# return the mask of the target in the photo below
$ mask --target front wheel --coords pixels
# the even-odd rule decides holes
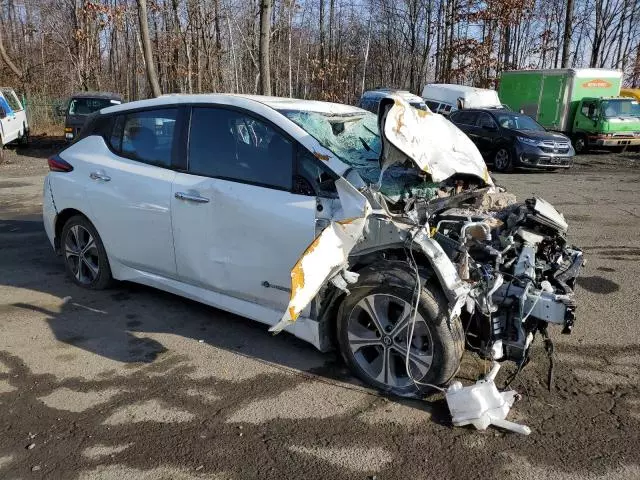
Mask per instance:
[[[415,293],[415,276],[399,266],[397,262],[385,262],[374,269],[370,268],[361,272],[358,282],[350,288],[351,294],[345,298],[338,311],[337,326],[337,337],[342,357],[353,373],[370,386],[387,393],[403,396],[412,396],[429,391],[429,385],[441,385],[449,381],[457,371],[464,347],[462,326],[458,318],[448,320],[448,303],[439,288],[432,284],[423,282],[414,321]],[[408,342],[413,325],[413,334]]]
[[[66,271],[76,284],[83,287],[97,290],[107,288],[112,281],[112,277],[105,248],[94,226],[84,216],[75,215],[66,222],[61,232],[61,243],[65,264]]]
[[[503,147],[497,150],[494,156],[494,168],[498,171],[503,172],[507,172],[512,171],[513,167],[511,155],[508,149]]]

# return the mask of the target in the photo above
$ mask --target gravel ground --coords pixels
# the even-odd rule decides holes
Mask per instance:
[[[640,154],[595,154],[579,157],[574,168],[563,172],[498,175],[498,181],[522,198],[533,194],[545,197],[568,216],[571,241],[584,248],[589,262],[580,281],[578,319],[573,336],[553,332],[556,343],[555,389],[546,390],[547,361],[541,346],[513,386],[524,395],[509,417],[529,425],[534,433],[528,438],[491,429],[485,432],[451,427],[445,403],[438,395],[421,402],[383,398],[354,381],[333,354],[324,355],[289,335],[270,336],[263,325],[162,292],[131,284],[120,284],[109,291],[93,292],[75,287],[64,275],[62,261],[52,253],[40,221],[41,188],[51,141],[40,137],[29,150],[8,150],[0,162],[0,433],[0,478],[95,479],[269,479],[306,478],[403,479],[407,478],[594,479],[640,479],[640,331],[638,324],[640,237]],[[471,354],[466,354],[461,376],[468,381],[486,366]]]

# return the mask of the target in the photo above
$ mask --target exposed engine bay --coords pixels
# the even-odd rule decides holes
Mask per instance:
[[[488,193],[485,188],[476,191],[430,202],[415,201],[409,214],[419,218],[419,223],[428,223],[431,236],[456,266],[460,279],[470,286],[468,297],[460,313],[466,333],[467,347],[492,360],[512,360],[521,367],[526,364],[532,342],[537,332],[548,338],[547,324],[561,325],[564,333],[570,333],[574,323],[576,306],[574,296],[575,280],[584,262],[582,251],[566,243],[567,224],[562,216],[547,202],[538,198],[529,199],[522,203],[515,202],[515,197],[505,193]]]

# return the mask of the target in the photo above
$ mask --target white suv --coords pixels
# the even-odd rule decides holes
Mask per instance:
[[[572,327],[574,306],[572,289],[583,255],[565,243],[566,222],[550,205],[540,200],[491,208],[494,188],[480,153],[466,135],[441,116],[412,108],[400,96],[382,99],[378,116],[356,107],[321,102],[251,96],[215,95],[173,95],[106,108],[91,116],[76,141],[49,161],[50,171],[44,183],[43,210],[45,229],[53,247],[64,256],[67,272],[79,286],[105,288],[114,278],[150,285],[268,324],[276,331],[284,329],[324,350],[337,346],[354,373],[376,388],[402,395],[418,394],[423,386],[446,383],[458,369],[467,331],[470,343],[483,356],[526,362],[533,333],[551,323]],[[543,274],[530,265],[549,262]]]
[[[26,112],[21,102],[13,89],[8,87],[0,87],[0,148],[5,145],[14,141],[18,141],[22,144],[28,143],[29,127]]]

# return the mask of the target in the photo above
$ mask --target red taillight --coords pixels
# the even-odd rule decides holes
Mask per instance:
[[[71,172],[74,167],[64,160],[57,155],[48,158],[48,164],[50,171],[59,172]]]

